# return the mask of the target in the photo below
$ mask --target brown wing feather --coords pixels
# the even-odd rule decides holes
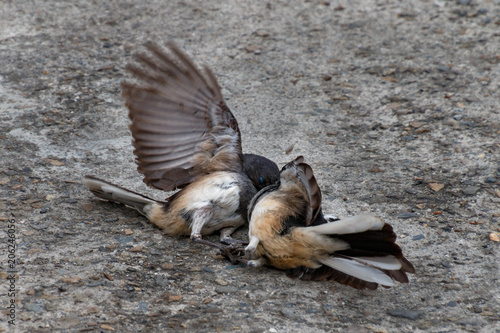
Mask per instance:
[[[312,169],[310,165],[304,162],[304,158],[302,156],[298,156],[294,161],[298,171],[298,176],[301,181],[306,188],[309,195],[310,203],[310,212],[306,219],[306,226],[310,226],[319,214],[321,210],[321,206],[322,198],[321,191],[314,175]]]
[[[147,43],[146,47],[149,52],[136,54],[137,63],[126,65],[128,69],[139,83],[124,81],[121,85],[132,122],[131,127],[138,171],[144,175],[144,182],[150,186],[168,191],[185,186],[200,176],[217,171],[240,171],[242,167],[242,154],[239,128],[235,118],[225,103],[214,75],[208,68],[204,67],[205,75],[201,73],[186,55],[172,43],[168,44],[169,54],[153,43]]]

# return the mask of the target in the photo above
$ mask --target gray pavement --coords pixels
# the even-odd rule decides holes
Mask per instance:
[[[500,4],[498,0],[470,1],[191,1],[82,1],[74,2],[21,0],[0,2],[0,214],[2,235],[0,270],[0,331],[129,332],[133,331],[232,332],[499,332],[500,134]],[[127,116],[118,83],[128,76],[123,67],[147,39],[162,43],[173,39],[199,64],[206,64],[215,72],[228,104],[239,121],[245,151],[265,155],[282,165],[301,153],[312,166],[324,195],[324,211],[343,217],[372,212],[393,225],[405,254],[418,270],[409,283],[367,292],[328,282],[310,283],[288,279],[283,272],[269,268],[256,270],[232,265],[218,257],[216,251],[196,246],[190,240],[167,237],[132,210],[96,199],[79,183],[82,175],[93,174],[160,199],[167,195],[147,188],[135,168]],[[15,273],[9,272],[9,231],[15,234]],[[15,326],[9,324],[11,301],[15,302]],[[7,296],[14,275],[15,295]],[[236,234],[244,239],[245,229]]]

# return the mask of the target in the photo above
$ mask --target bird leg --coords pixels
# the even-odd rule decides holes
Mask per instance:
[[[259,243],[259,238],[251,234],[248,246],[245,248],[245,252],[251,255],[253,255],[256,251],[257,247]]]
[[[221,230],[221,241],[224,239],[228,245],[221,244],[202,239],[201,234],[204,225],[212,219],[213,215],[213,209],[209,205],[198,209],[192,214],[191,233],[190,238],[196,243],[214,247],[220,250],[221,254],[229,260],[233,264],[241,262],[242,254],[244,250],[241,247],[244,241],[238,241],[229,237],[236,228],[232,227]]]
[[[217,243],[212,242],[201,238],[193,238],[193,241],[199,244],[201,244],[209,246],[214,247],[220,250],[221,255],[222,255],[226,258],[233,264],[239,263],[240,261],[238,259],[238,249],[231,245],[224,245]],[[239,252],[241,252],[244,250],[240,250]]]
[[[197,239],[201,239],[201,233],[203,226],[211,220],[213,216],[213,210],[210,206],[206,206],[198,209],[194,211],[192,215],[191,232],[191,239],[195,240]]]

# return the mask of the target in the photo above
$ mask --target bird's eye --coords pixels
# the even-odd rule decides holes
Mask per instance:
[[[263,185],[264,184],[264,180],[262,176],[260,176],[259,179],[259,184]]]

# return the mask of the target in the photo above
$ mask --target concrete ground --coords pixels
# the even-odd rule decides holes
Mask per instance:
[[[2,230],[0,277],[1,306],[0,331],[28,332],[129,332],[134,331],[225,332],[499,332],[500,124],[500,4],[499,0],[417,1],[178,1],[33,1],[19,0],[0,3],[0,215]],[[282,165],[301,153],[312,166],[324,194],[324,211],[344,217],[364,212],[374,213],[393,225],[405,254],[418,270],[408,284],[367,292],[328,282],[314,283],[291,280],[281,271],[269,268],[256,270],[228,264],[213,251],[196,245],[189,240],[167,237],[132,210],[96,199],[79,183],[82,175],[93,174],[160,199],[167,194],[146,188],[135,168],[126,112],[118,84],[128,75],[123,68],[146,40],[177,42],[199,64],[207,64],[215,73],[242,132],[245,151],[265,155]],[[9,268],[9,239],[15,239],[15,265]],[[8,324],[11,300],[15,303],[14,326]],[[6,296],[13,282],[16,295]]]

